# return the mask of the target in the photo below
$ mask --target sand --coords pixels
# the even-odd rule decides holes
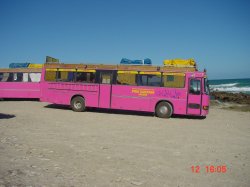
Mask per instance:
[[[197,186],[233,186],[250,186],[250,112],[224,110],[214,106],[210,109],[210,113],[206,119],[198,119],[177,117],[169,119],[160,119],[149,114],[132,112],[126,113],[93,110],[77,114],[66,107],[59,107],[35,101],[0,101],[0,186],[100,186],[168,186],[172,187]],[[206,166],[213,166],[220,170],[221,166],[226,166],[227,171],[207,172]],[[201,170],[197,173],[192,171],[192,166],[199,166]]]

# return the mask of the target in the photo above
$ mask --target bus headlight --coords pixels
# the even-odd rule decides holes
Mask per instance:
[[[209,108],[209,106],[203,106],[203,108],[204,110],[208,110]]]

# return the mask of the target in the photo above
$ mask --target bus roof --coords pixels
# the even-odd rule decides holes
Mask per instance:
[[[149,71],[168,72],[193,72],[197,71],[196,67],[182,67],[162,66],[157,66],[137,65],[115,65],[95,64],[69,64],[57,63],[51,64],[47,63],[43,66],[46,68],[53,68],[57,69],[58,68],[73,69],[77,69],[96,70],[114,70],[141,71]]]

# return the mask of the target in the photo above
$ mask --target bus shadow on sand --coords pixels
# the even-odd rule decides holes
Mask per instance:
[[[129,115],[138,116],[142,116],[153,117],[155,116],[154,113],[150,112],[135,111],[127,110],[109,109],[93,108],[89,108],[89,106],[86,110],[86,112],[96,113],[111,114]],[[68,105],[50,104],[43,107],[53,109],[66,110],[72,110]],[[206,118],[203,116],[194,116],[178,115],[174,115],[170,118],[185,119],[194,119],[201,120]]]
[[[10,119],[16,117],[15,115],[10,114],[6,114],[0,113],[0,119]]]
[[[194,116],[182,115],[174,114],[171,118],[186,119],[202,120],[206,119],[206,116]]]
[[[30,98],[24,99],[26,98],[3,98],[5,99],[0,99],[0,101],[39,101],[39,99],[35,99],[34,97],[34,99]]]
[[[97,113],[115,114],[127,115],[131,115],[146,116],[154,116],[153,113],[147,112],[134,111],[124,110],[109,109],[105,109],[97,108],[88,107],[86,110],[86,112]],[[50,104],[43,107],[48,108],[55,109],[66,110],[73,110],[69,107],[71,106],[66,105]]]
[[[130,115],[147,116],[154,116],[153,113],[147,112],[134,111],[124,110],[108,109],[104,109],[88,107],[86,110],[86,112],[99,113],[116,114],[126,115]],[[73,110],[69,107],[71,106],[66,105],[50,104],[43,107],[48,108],[55,109],[68,110]]]
[[[126,110],[112,109],[108,109],[92,108],[88,108],[87,110],[88,112],[99,113],[115,114],[126,115],[140,116],[144,116],[153,117],[154,115],[153,113],[149,112],[136,111]]]
[[[54,109],[67,110],[71,110],[71,108],[67,105],[52,104],[47,104],[49,105],[44,106],[44,108]]]

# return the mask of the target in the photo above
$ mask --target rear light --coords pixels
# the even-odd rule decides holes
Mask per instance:
[[[208,110],[209,108],[209,106],[203,106],[203,108],[204,110]]]

